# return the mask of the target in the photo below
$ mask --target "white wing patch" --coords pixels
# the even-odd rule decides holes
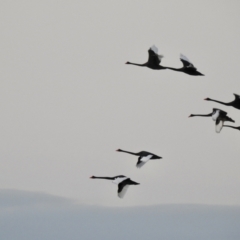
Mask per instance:
[[[136,166],[137,168],[141,168],[146,162],[139,162],[141,163],[137,163]]]
[[[114,184],[118,184],[127,179],[127,177],[119,177],[117,178],[112,181]]]
[[[219,133],[220,133],[222,128],[223,128],[223,125],[224,121],[220,120],[219,125],[218,123],[215,127],[216,132]]]
[[[122,190],[122,191],[118,193],[119,198],[123,198],[124,197],[129,186],[130,185],[125,185]]]
[[[157,55],[158,53],[158,49],[154,44],[151,48],[151,50],[155,52]],[[160,55],[159,54],[159,56],[160,56]]]
[[[216,120],[219,116],[219,112],[220,114],[219,110],[217,110],[213,113],[215,114],[212,114],[212,117],[213,121],[217,121]]]
[[[153,155],[149,155],[144,157],[143,156],[140,160],[140,163],[137,163],[136,166],[138,168],[140,168],[146,163],[150,160]]]
[[[146,162],[150,160],[153,155],[149,155],[144,157],[143,156],[140,160],[143,162]]]
[[[161,60],[164,56],[163,55],[159,55],[158,53],[158,49],[154,44],[151,48],[152,52],[153,50],[154,52],[158,57],[160,61],[161,61]]]
[[[187,61],[187,62],[191,63],[189,59],[185,56],[182,54],[180,54],[180,58],[183,60]]]

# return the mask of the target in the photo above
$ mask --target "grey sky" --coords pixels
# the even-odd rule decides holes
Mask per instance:
[[[234,92],[240,94],[239,73],[240,51],[239,44],[240,40],[239,1],[105,1],[44,1],[4,1],[1,5],[1,18],[0,25],[2,36],[0,40],[1,77],[0,98],[1,123],[0,146],[0,176],[1,188],[6,189],[10,188],[33,191],[39,191],[74,199],[84,203],[112,206],[129,206],[180,203],[221,204],[233,205],[240,204],[239,146],[240,132],[224,128],[220,134],[216,134],[214,123],[211,119],[187,118],[192,113],[210,113],[213,107],[217,107],[228,112],[229,116],[236,120],[236,125],[240,126],[240,111],[235,109],[204,101],[205,96],[225,101],[232,101]],[[194,77],[184,74],[167,70],[155,71],[145,68],[125,65],[126,60],[143,64],[147,59],[147,51],[153,43],[165,57],[162,61],[162,66],[181,67],[179,56],[180,52],[187,56],[205,77]],[[90,175],[113,176],[120,174],[128,176],[142,185],[131,186],[123,201],[117,197],[117,187],[110,182],[88,179]],[[140,171],[135,167],[136,157],[114,151],[119,148],[135,152],[142,150],[150,151],[164,158],[159,161],[148,162]]]

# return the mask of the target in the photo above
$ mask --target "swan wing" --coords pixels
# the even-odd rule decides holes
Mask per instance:
[[[182,54],[180,54],[180,59],[182,62],[184,66],[184,67],[189,68],[194,68],[196,70],[198,69],[194,67],[194,66],[187,57]]]
[[[153,155],[146,155],[148,156],[140,157],[139,156],[138,161],[136,165],[137,168],[140,168],[146,163],[150,160]]]
[[[219,119],[221,118],[217,118],[215,126],[215,131],[218,133],[220,133],[223,127],[223,125],[224,121],[222,120]]]
[[[156,54],[158,54],[158,48],[154,45],[149,48]]]
[[[159,56],[157,47],[153,45],[148,51],[149,56],[148,61],[149,64],[152,65],[158,66],[160,64],[161,60],[163,57],[163,55],[160,55]]]
[[[219,110],[215,109],[213,112],[212,117],[213,121],[216,121],[219,116]]]
[[[118,194],[119,198],[123,198],[125,195],[129,186],[127,183],[127,180],[124,181],[118,185]]]
[[[235,98],[235,100],[239,100],[240,99],[240,95],[236,94],[234,94]]]

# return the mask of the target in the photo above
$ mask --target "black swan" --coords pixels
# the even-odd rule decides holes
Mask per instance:
[[[157,47],[153,45],[148,51],[149,57],[147,62],[143,64],[132,63],[130,62],[126,62],[126,64],[136,65],[137,66],[146,67],[156,70],[166,69],[166,67],[160,65],[161,60],[163,57],[163,55],[159,55],[158,52],[158,51]]]
[[[183,63],[183,67],[181,68],[175,68],[167,67],[167,69],[168,69],[181,72],[191,75],[196,76],[204,76],[203,74],[197,71],[197,67],[196,69],[192,63],[191,63],[187,57],[181,54],[180,55],[180,59],[182,62]]]
[[[146,151],[143,151],[136,153],[131,152],[122,150],[121,149],[117,149],[119,150],[115,150],[119,152],[123,152],[138,156],[139,156],[138,161],[136,165],[137,168],[141,168],[144,164],[150,160],[160,159],[163,158],[156,155]]]
[[[112,182],[118,185],[118,196],[119,198],[123,198],[130,184],[131,185],[139,185],[140,183],[135,182],[131,180],[132,179],[126,177],[122,175],[118,175],[120,176],[110,177],[99,177],[93,176],[89,178],[96,179],[102,179],[113,180]]]

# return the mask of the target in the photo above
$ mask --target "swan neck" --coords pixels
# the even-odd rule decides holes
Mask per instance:
[[[95,179],[101,179],[114,180],[114,178],[108,177],[96,177],[94,176]]]
[[[134,155],[139,155],[136,153],[130,152],[128,151],[122,150],[119,152],[123,152]]]
[[[218,102],[216,103],[222,104],[228,106],[230,106],[232,102],[227,103],[216,100],[212,99],[209,99],[209,101]]]
[[[212,116],[212,113],[208,114],[193,114],[190,116],[195,117],[195,116],[202,117],[208,117]]]
[[[142,66],[140,67],[145,66],[147,65],[145,64],[140,64],[128,62],[128,64],[139,66]]]

